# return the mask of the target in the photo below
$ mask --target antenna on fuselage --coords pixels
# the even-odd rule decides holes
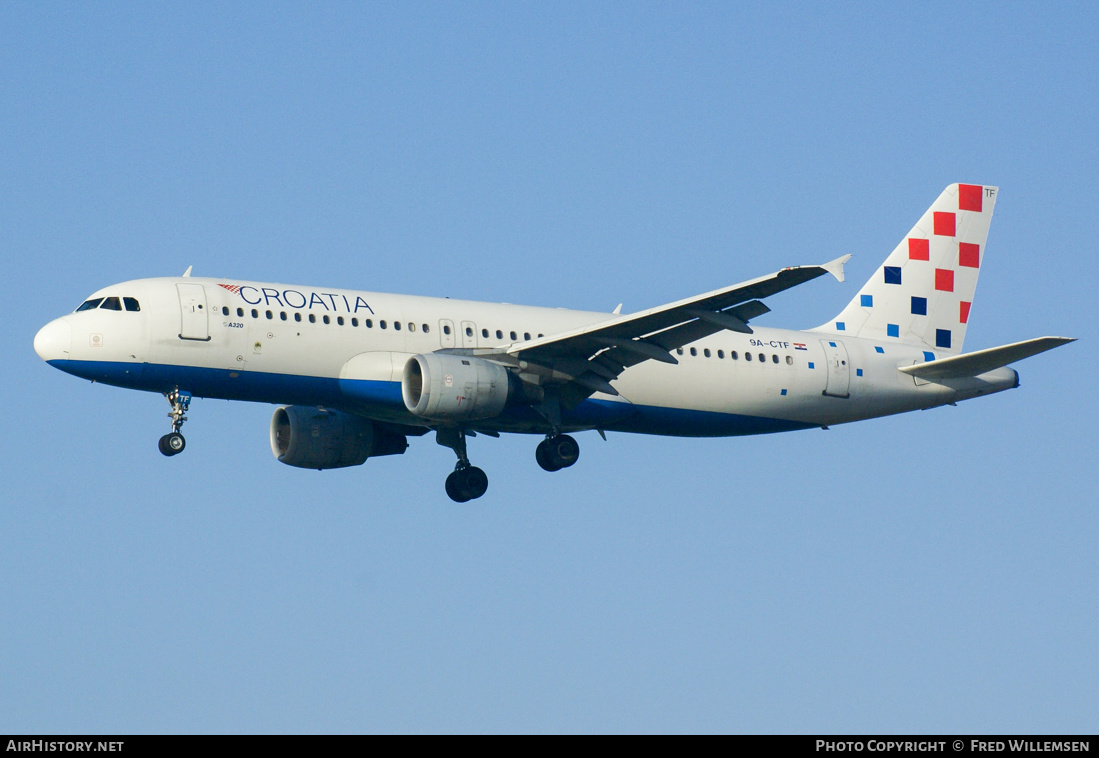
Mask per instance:
[[[188,267],[182,276],[186,278],[190,277],[193,266],[188,266]]]

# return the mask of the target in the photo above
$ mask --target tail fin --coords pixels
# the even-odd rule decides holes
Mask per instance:
[[[917,345],[946,354],[960,354],[972,304],[998,188],[980,185],[954,184],[947,187],[849,304],[832,322],[818,327],[818,331],[878,340]]]

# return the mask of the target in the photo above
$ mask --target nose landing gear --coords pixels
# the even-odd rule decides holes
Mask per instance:
[[[552,472],[572,466],[578,460],[580,451],[579,446],[575,439],[569,435],[559,434],[548,435],[536,448],[536,460],[540,467],[547,471]]]
[[[180,432],[181,427],[186,419],[186,415],[192,396],[186,392],[182,392],[177,388],[169,393],[165,393],[165,397],[172,406],[172,410],[168,415],[172,420],[172,431],[160,438],[158,445],[161,453],[166,456],[175,456],[184,450],[186,444],[185,439]]]

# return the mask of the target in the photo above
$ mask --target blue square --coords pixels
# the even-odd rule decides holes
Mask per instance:
[[[891,337],[899,337],[899,325],[893,324],[887,324],[887,335]]]
[[[873,295],[860,295],[861,305],[863,307],[873,307]]]
[[[787,394],[787,389],[782,389],[781,391],[781,395],[784,396],[788,395]]]
[[[911,299],[911,313],[917,315],[927,315],[927,298],[913,296]]]
[[[832,347],[837,347],[836,343],[831,341],[830,340],[829,345]]]
[[[884,354],[884,348],[880,346],[875,346],[875,352],[880,353]]]
[[[862,377],[863,375],[863,371],[861,368],[856,370],[856,374],[858,377]]]
[[[809,362],[808,364],[808,368],[810,369],[814,369],[815,368],[815,364],[813,362]]]
[[[845,322],[836,322],[836,329],[840,331],[845,331]]]
[[[951,331],[946,329],[936,329],[936,346],[942,348],[951,348]]]
[[[923,356],[925,361],[932,361],[936,358],[932,352],[924,351]]]
[[[902,270],[900,267],[884,266],[884,283],[889,284],[895,284],[900,285],[902,282]]]

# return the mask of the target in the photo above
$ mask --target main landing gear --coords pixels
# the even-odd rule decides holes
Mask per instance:
[[[447,495],[454,501],[460,503],[479,498],[486,493],[489,479],[483,470],[470,464],[467,454],[465,430],[460,429],[437,429],[437,443],[455,450],[458,460],[455,469],[446,479],[445,487]]]
[[[540,467],[547,471],[552,472],[572,466],[578,459],[580,451],[579,446],[575,439],[569,435],[559,434],[550,434],[537,446],[535,457]]]
[[[456,453],[458,460],[454,470],[446,479],[445,487],[447,495],[455,502],[462,503],[482,497],[487,492],[488,478],[483,470],[470,464],[467,454],[465,429],[440,428],[435,431],[438,444],[451,448]],[[554,433],[547,436],[536,448],[536,459],[541,468],[551,472],[572,466],[578,460],[580,451],[577,441],[569,435]]]
[[[172,431],[160,438],[158,445],[161,453],[167,456],[175,456],[184,450],[186,444],[185,439],[180,432],[181,427],[186,419],[186,414],[192,397],[189,393],[181,391],[177,388],[169,393],[165,393],[165,397],[172,406],[172,410],[168,415],[172,420]]]

